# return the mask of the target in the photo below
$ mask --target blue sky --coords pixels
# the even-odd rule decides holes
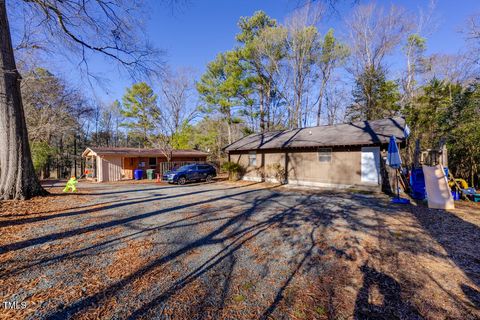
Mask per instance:
[[[297,4],[299,0],[275,0],[265,1],[243,0],[187,0],[185,5],[174,9],[161,4],[159,0],[149,0],[149,14],[146,33],[150,40],[155,46],[167,51],[165,58],[169,65],[174,68],[188,67],[196,71],[197,78],[205,70],[206,64],[214,58],[217,53],[232,49],[235,44],[235,35],[238,31],[237,24],[239,17],[252,15],[256,10],[263,10],[270,16],[282,22]],[[435,32],[428,38],[428,53],[456,53],[466,44],[459,31],[464,25],[466,18],[475,12],[480,12],[480,0],[438,0],[435,13],[437,17],[438,27]],[[99,89],[96,93],[103,101],[109,101],[121,97],[126,87],[133,82],[125,76],[119,74],[113,69],[109,68],[103,59],[94,59],[92,67],[109,79],[108,92]],[[332,27],[341,33],[344,28],[343,19],[348,15],[352,8],[352,0],[345,0],[339,8],[339,14],[332,14],[321,22],[321,29],[325,30]],[[404,7],[411,12],[417,11],[419,7],[427,8],[429,0],[406,0],[404,1],[377,1],[377,4],[387,6],[393,4]],[[68,76],[72,82],[78,82],[78,75],[67,71]]]

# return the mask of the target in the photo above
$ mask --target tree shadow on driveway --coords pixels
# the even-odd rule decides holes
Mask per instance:
[[[364,319],[368,316],[380,318],[396,317],[405,314],[414,318],[422,314],[413,300],[411,283],[408,277],[409,270],[403,265],[392,271],[382,266],[395,265],[399,253],[415,258],[427,255],[442,261],[450,257],[430,243],[436,238],[428,236],[429,230],[421,225],[401,232],[406,220],[400,220],[407,214],[405,207],[392,207],[371,195],[349,194],[303,194],[271,188],[258,189],[254,186],[238,187],[210,190],[195,190],[191,192],[126,200],[112,209],[127,208],[133,210],[142,203],[153,204],[143,208],[151,211],[107,216],[110,220],[52,233],[2,246],[3,251],[21,253],[29,247],[49,242],[62,243],[68,240],[81,241],[87,233],[101,234],[116,227],[122,227],[122,233],[82,247],[41,257],[35,261],[1,276],[21,276],[23,271],[34,267],[44,271],[54,270],[68,274],[72,264],[88,261],[92,264],[105,261],[104,256],[113,255],[129,240],[153,239],[154,247],[144,252],[148,258],[120,277],[109,280],[104,286],[81,297],[40,311],[37,316],[48,319],[61,319],[87,315],[115,300],[117,307],[103,315],[113,318],[147,318],[167,314],[180,318],[187,315],[194,319],[221,318],[286,318],[292,314],[298,318],[335,318],[343,316]],[[383,300],[379,303],[372,303],[367,297],[376,289]],[[474,296],[478,292],[474,286],[467,285],[462,288],[467,296]],[[188,299],[181,303],[175,300],[183,291]],[[161,208],[151,209],[166,199],[171,199]],[[419,282],[413,289],[421,289],[429,283]],[[141,281],[148,283],[146,287],[135,287]],[[62,217],[72,222],[76,215]],[[350,298],[344,305],[336,300]],[[305,293],[305,299],[291,298]],[[371,257],[377,264],[366,263]],[[306,277],[304,286],[298,281]],[[339,264],[352,270],[338,268]],[[243,287],[244,282],[253,283]]]

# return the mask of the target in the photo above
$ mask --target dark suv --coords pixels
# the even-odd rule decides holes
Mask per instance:
[[[185,165],[176,169],[166,172],[161,179],[170,183],[177,183],[182,185],[189,181],[199,181],[203,180],[209,183],[216,175],[216,169],[212,166],[208,164],[193,164],[189,165]]]

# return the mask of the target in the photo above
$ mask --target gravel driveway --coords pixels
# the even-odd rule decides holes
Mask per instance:
[[[4,202],[0,211],[0,299],[10,304],[0,309],[0,318],[59,319],[73,318],[100,319],[258,319],[352,319],[390,318],[407,319],[435,318],[474,319],[480,316],[480,293],[479,214],[460,212],[453,213],[410,206],[392,207],[384,195],[346,192],[316,192],[255,183],[218,183],[192,184],[182,186],[146,184],[79,184],[80,195],[51,196],[45,200],[32,200],[27,209],[15,209],[17,204]],[[19,308],[11,308],[14,301]]]

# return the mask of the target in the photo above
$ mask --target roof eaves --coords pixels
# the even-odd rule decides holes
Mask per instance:
[[[87,147],[84,152],[83,152],[81,156],[83,157],[87,157],[85,156],[90,152],[97,154],[94,150],[88,147]]]

